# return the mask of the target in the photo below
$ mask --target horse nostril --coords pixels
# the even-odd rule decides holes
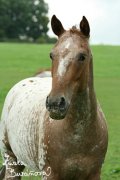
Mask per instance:
[[[66,101],[65,103],[65,98],[63,97],[61,97],[59,105],[60,110],[64,110],[65,109]]]
[[[65,110],[66,104],[65,98],[63,97],[54,99],[53,97],[52,99],[48,96],[47,95],[46,102],[46,109],[49,111],[61,111],[61,112]]]

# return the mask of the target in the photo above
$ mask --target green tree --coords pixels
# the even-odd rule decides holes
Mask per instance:
[[[43,1],[45,0],[0,0],[0,38],[3,39],[1,38],[17,39],[21,37],[31,38],[35,41],[38,37],[43,36],[45,36],[48,30],[48,28],[47,26],[49,21],[47,16],[48,10],[48,5]]]

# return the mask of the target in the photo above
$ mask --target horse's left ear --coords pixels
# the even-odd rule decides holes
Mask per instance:
[[[54,15],[53,14],[51,21],[51,26],[53,31],[58,37],[64,33],[65,29],[64,29],[62,24],[58,18]]]
[[[90,34],[90,27],[88,21],[84,15],[80,23],[80,27],[81,31],[85,36],[89,36]]]

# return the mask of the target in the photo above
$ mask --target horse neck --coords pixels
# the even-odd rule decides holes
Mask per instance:
[[[97,115],[97,102],[95,93],[94,88],[93,71],[93,60],[91,55],[91,58],[89,66],[89,75],[87,88],[84,91],[80,92],[77,93],[76,96],[73,97],[71,104],[72,104],[69,110],[68,117],[69,115],[68,119],[75,123],[76,122],[78,123],[84,121],[84,122],[88,120],[90,122],[95,120]]]
[[[89,92],[89,97],[91,104],[91,109],[92,107],[91,112],[92,113],[94,113],[92,114],[97,115],[97,101],[95,92],[94,87],[94,83],[93,68],[93,58],[91,54],[91,58],[89,66],[89,78],[88,82]]]

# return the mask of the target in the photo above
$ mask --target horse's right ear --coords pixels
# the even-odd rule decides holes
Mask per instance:
[[[51,21],[51,26],[53,31],[58,37],[65,32],[65,29],[64,29],[62,24],[59,19],[56,19],[58,18],[54,15],[53,14]]]
[[[82,21],[80,23],[80,27],[81,31],[84,35],[89,37],[90,33],[90,27],[88,21],[85,16],[83,16]]]

